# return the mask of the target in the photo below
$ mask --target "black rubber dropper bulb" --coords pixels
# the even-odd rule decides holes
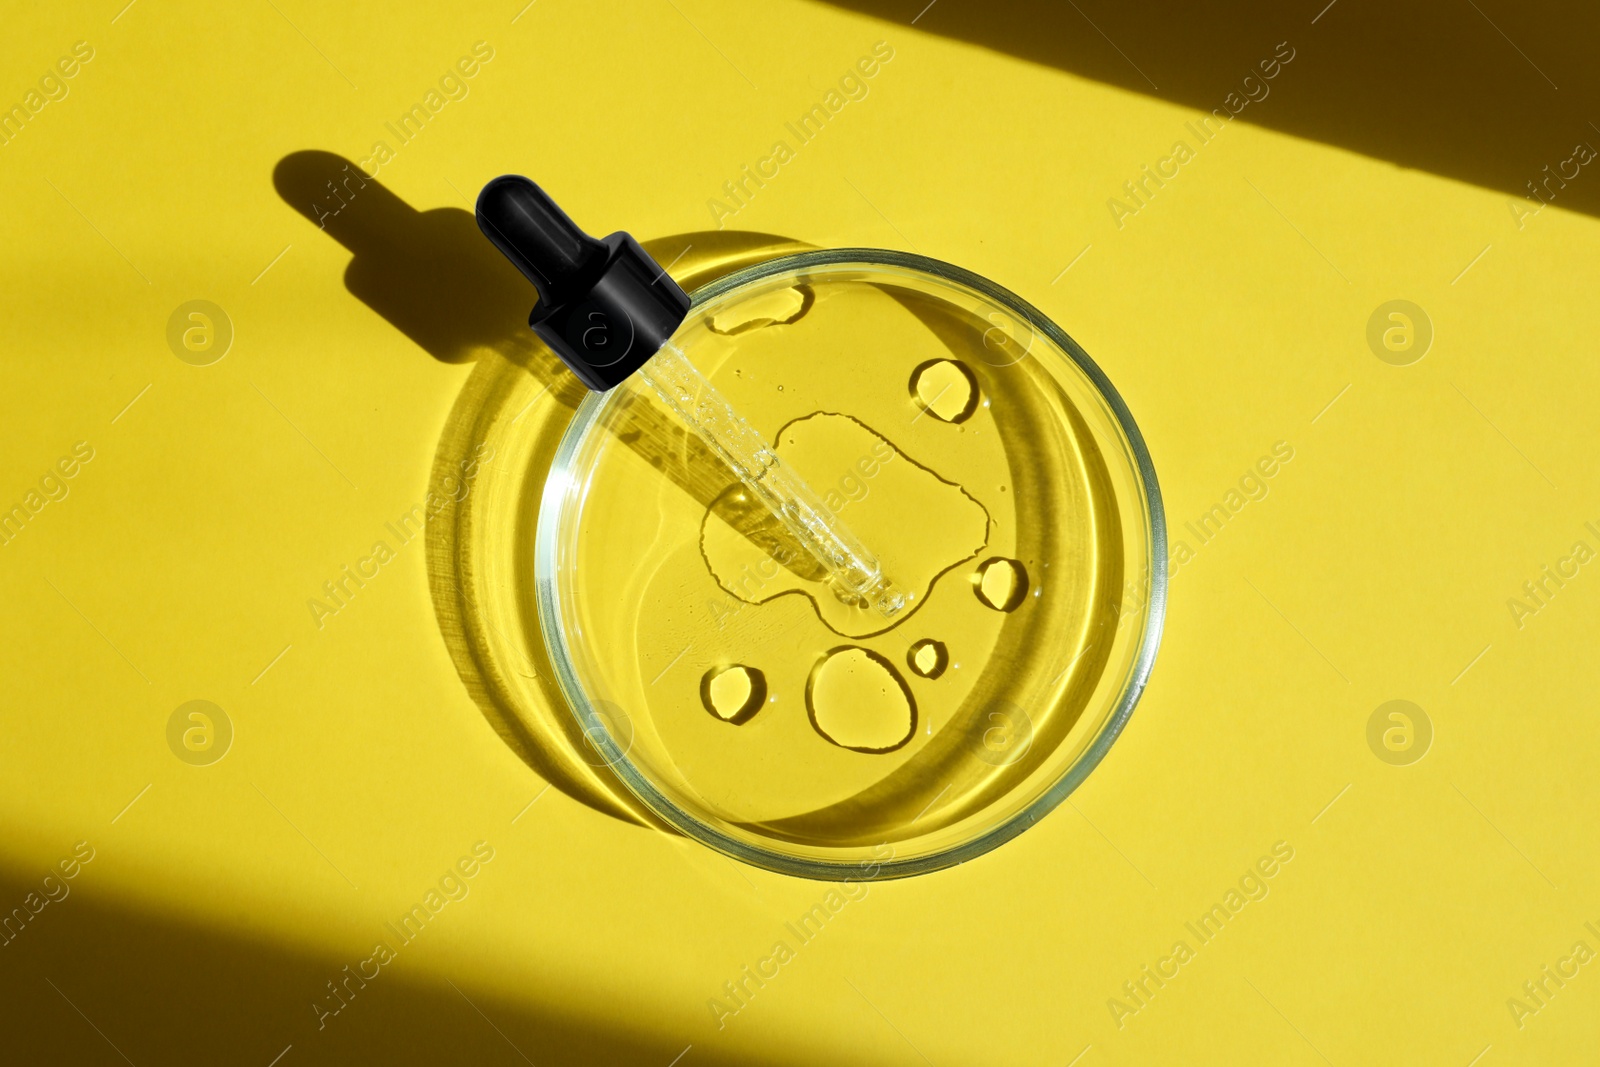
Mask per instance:
[[[489,182],[480,193],[475,214],[482,233],[534,284],[540,297],[529,318],[529,325],[591,390],[606,391],[628,378],[669,340],[689,311],[690,299],[631,235],[621,231],[598,241],[586,233],[534,182],[518,175],[504,175]]]

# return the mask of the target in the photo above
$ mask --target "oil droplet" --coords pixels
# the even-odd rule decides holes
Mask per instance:
[[[881,655],[859,646],[843,646],[833,649],[814,667],[806,687],[807,710],[814,729],[830,742],[841,747],[865,753],[883,753],[899,748],[908,742],[916,730],[916,706],[908,686],[891,663]]]
[[[913,672],[925,678],[936,679],[944,673],[949,663],[948,653],[944,643],[931,639],[923,639],[912,645],[907,654],[907,662]]]
[[[987,606],[1002,612],[1010,612],[1020,605],[1028,592],[1029,579],[1025,569],[1019,561],[1003,557],[992,557],[980,565],[974,577],[974,586],[977,597]]]
[[[762,294],[739,301],[714,315],[707,323],[713,334],[732,335],[775,325],[783,325],[795,322],[809,310],[814,301],[814,294],[810,287],[802,285]]]
[[[712,667],[702,678],[700,688],[701,701],[708,712],[720,720],[736,725],[746,723],[767,700],[767,687],[764,675],[760,670],[737,664],[728,667]]]
[[[971,371],[962,363],[947,359],[937,359],[920,364],[913,372],[910,385],[912,395],[924,409],[943,421],[961,424],[975,412],[980,396],[977,382]]]
[[[912,609],[921,608],[939,576],[981,556],[988,541],[991,517],[978,501],[957,484],[918,464],[884,437],[849,416],[819,412],[788,423],[777,432],[778,454],[811,484],[823,501],[866,544],[874,546],[885,571],[912,599]],[[701,524],[701,550],[707,566],[722,590],[746,603],[764,603],[792,592],[806,596],[823,624],[850,641],[883,631],[885,620],[876,611],[843,603],[823,582],[827,573],[755,496],[738,483],[714,500]]]

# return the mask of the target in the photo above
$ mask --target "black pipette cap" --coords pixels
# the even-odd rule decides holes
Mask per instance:
[[[591,390],[605,391],[622,382],[660,349],[685,318],[691,300],[629,233],[619,232],[598,241],[581,230],[541,188],[524,176],[506,175],[491,180],[480,193],[475,214],[482,233],[535,285],[540,298],[530,314],[529,325]]]

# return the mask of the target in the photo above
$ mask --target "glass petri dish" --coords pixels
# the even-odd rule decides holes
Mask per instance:
[[[878,250],[844,249],[791,254],[730,274],[699,290],[674,342],[915,597],[893,620],[835,598],[777,522],[640,381],[586,397],[564,435],[544,487],[533,554],[537,613],[555,676],[584,736],[626,789],[666,824],[730,856],[774,871],[827,880],[908,876],[961,863],[1013,838],[1059,804],[1105,756],[1139,699],[1157,652],[1166,599],[1166,530],[1154,468],[1132,416],[1102,371],[1062,330],[1017,296],[968,271],[924,257]]]

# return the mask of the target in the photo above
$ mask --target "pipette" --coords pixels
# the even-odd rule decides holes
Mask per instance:
[[[479,195],[475,215],[484,234],[535,286],[540,297],[530,316],[530,326],[589,388],[603,393],[636,373],[776,517],[795,540],[827,571],[827,582],[837,598],[893,618],[910,605],[912,597],[889,579],[878,560],[781,458],[773,447],[726,401],[671,338],[689,311],[691,300],[630,234],[619,232],[599,241],[581,230],[541,188],[525,177],[507,174],[488,183]]]

